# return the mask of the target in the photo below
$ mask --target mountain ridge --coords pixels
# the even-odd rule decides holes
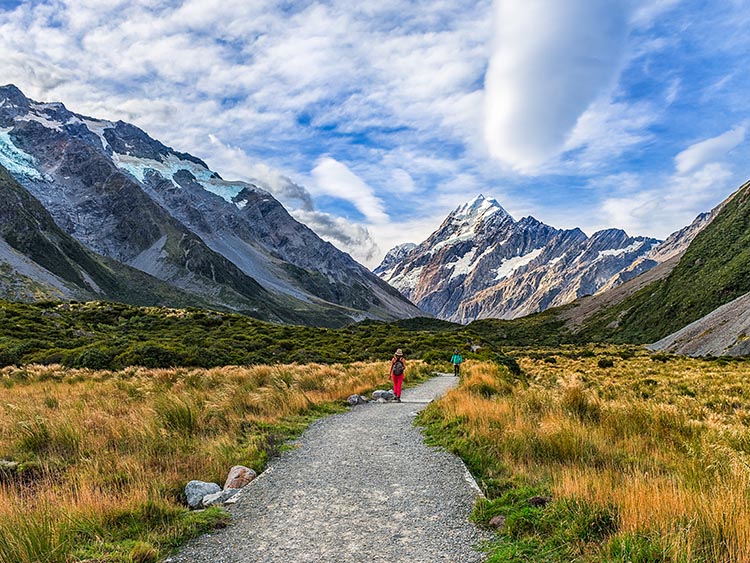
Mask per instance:
[[[657,263],[653,261],[634,266],[635,262],[653,250],[660,241],[646,237],[631,237],[620,229],[605,229],[588,237],[580,228],[561,230],[545,224],[530,216],[516,220],[494,199],[481,194],[452,211],[441,224],[424,242],[404,252],[402,248],[392,250],[374,271],[424,310],[446,320],[465,323],[480,318],[494,317],[510,319],[567,303],[583,295],[594,293],[620,273],[633,277]],[[622,273],[632,265],[634,270],[627,274]]]

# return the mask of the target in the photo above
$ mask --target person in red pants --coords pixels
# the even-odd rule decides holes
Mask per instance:
[[[397,349],[392,359],[391,363],[390,376],[393,381],[394,387],[394,392],[397,402],[401,402],[401,393],[405,370],[405,362],[402,351],[401,349]]]

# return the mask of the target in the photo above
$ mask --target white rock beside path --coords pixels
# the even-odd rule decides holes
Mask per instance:
[[[436,377],[417,387],[403,391],[404,403],[369,404],[314,422],[293,447],[271,462],[271,467],[246,487],[238,502],[228,509],[234,518],[228,527],[192,541],[169,560],[175,563],[339,563],[370,562],[395,563],[480,562],[484,557],[474,547],[488,535],[471,524],[468,519],[478,493],[468,480],[463,463],[452,454],[425,445],[421,431],[412,424],[418,410],[457,384],[457,377]]]

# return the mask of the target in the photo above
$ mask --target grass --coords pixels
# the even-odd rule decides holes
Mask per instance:
[[[463,456],[488,497],[476,507],[474,519],[483,524],[499,513],[507,519],[491,550],[490,561],[569,562],[747,563],[750,559],[750,368],[747,361],[709,361],[661,355],[653,356],[637,349],[607,347],[585,348],[564,348],[517,351],[524,377],[514,377],[501,366],[467,362],[461,387],[426,409],[420,418],[431,441]],[[529,497],[550,495],[552,502],[544,508],[529,505]]]
[[[387,362],[340,365],[288,365],[241,367],[160,369],[132,368],[112,372],[47,366],[6,367],[0,371],[0,461],[0,530],[0,563],[92,561],[123,562],[158,560],[188,538],[226,522],[227,514],[218,509],[190,513],[184,506],[183,489],[188,480],[199,479],[223,484],[228,468],[239,463],[261,472],[269,458],[284,448],[288,439],[297,435],[315,418],[340,410],[345,397],[388,385]],[[419,362],[411,362],[408,378],[413,384],[428,377],[431,369]]]

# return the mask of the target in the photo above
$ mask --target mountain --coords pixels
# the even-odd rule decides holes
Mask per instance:
[[[206,303],[140,271],[95,254],[59,228],[44,207],[13,179],[6,169],[0,165],[0,200],[4,202],[0,209],[0,297],[24,301],[62,299],[85,300],[97,299],[122,301],[140,305],[155,305],[167,302],[176,306],[202,305]]]
[[[332,325],[368,318],[387,320],[420,315],[420,311],[371,272],[293,219],[271,194],[254,183],[225,181],[198,158],[166,146],[131,124],[100,120],[71,112],[61,103],[34,103],[13,85],[0,88],[0,163],[46,208],[60,227],[92,251],[149,274],[220,308],[231,309],[270,320]]]
[[[528,217],[515,221],[495,199],[479,196],[454,210],[427,240],[408,251],[394,249],[389,256],[375,271],[422,309],[442,319],[461,322],[490,317],[511,319],[568,303],[581,296],[594,293],[628,268],[632,278],[656,264],[654,260],[637,262],[655,249],[660,241],[644,237],[630,237],[623,230],[611,229],[598,232],[588,238],[580,229],[560,230]]]
[[[560,314],[582,339],[646,343],[662,339],[750,291],[750,182],[747,182],[706,216],[701,216],[695,221],[703,227],[694,233],[689,246],[650,272],[610,291],[582,300]]]

